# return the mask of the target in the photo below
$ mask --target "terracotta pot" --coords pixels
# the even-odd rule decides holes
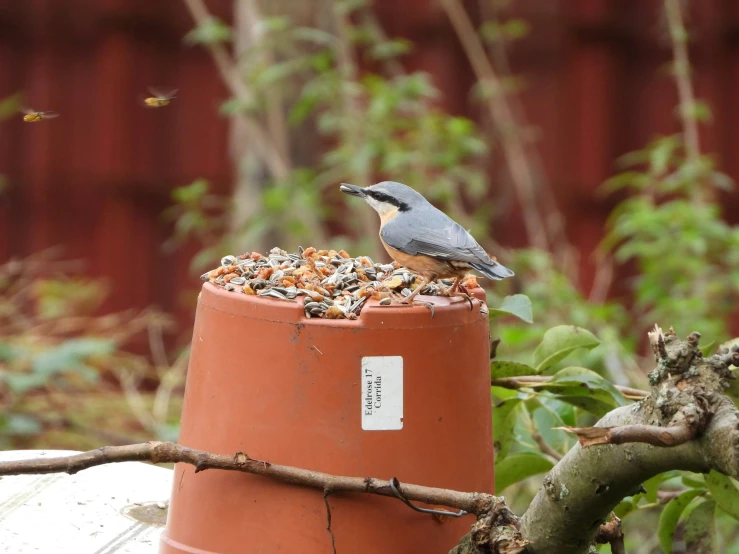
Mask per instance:
[[[340,475],[373,477],[465,491],[493,492],[493,455],[487,317],[476,300],[474,309],[458,299],[424,298],[437,304],[434,319],[425,307],[382,307],[371,301],[356,320],[305,319],[301,304],[226,292],[205,283],[197,307],[179,442],[185,446],[226,454],[245,451],[250,457]],[[205,553],[233,554],[270,553],[332,554],[322,491],[288,485],[263,477],[235,472],[209,470],[195,474],[193,466],[177,464],[168,520],[160,545],[160,554]],[[346,554],[447,553],[474,522],[473,515],[441,522],[433,516],[412,511],[396,499],[348,494],[329,496],[336,552]]]

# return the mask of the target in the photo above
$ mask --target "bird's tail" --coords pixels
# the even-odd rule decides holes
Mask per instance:
[[[515,275],[513,271],[499,263],[494,261],[492,264],[474,263],[469,265],[491,280],[501,280],[505,278],[514,276]]]

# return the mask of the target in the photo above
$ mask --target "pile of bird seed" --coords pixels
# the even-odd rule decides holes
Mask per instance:
[[[316,317],[331,319],[357,319],[368,297],[380,300],[380,304],[392,303],[391,295],[406,297],[418,286],[416,275],[394,262],[390,264],[377,263],[365,255],[353,258],[343,250],[317,250],[312,247],[305,249],[298,247],[298,253],[290,253],[274,247],[266,257],[257,252],[248,252],[239,256],[228,255],[221,258],[221,266],[202,275],[201,279],[229,291],[289,301],[299,301],[298,296],[303,297],[305,315],[309,318]],[[422,291],[423,295],[441,295],[447,291],[452,281],[443,280],[426,285]],[[464,284],[468,289],[477,287],[476,278],[470,274]]]

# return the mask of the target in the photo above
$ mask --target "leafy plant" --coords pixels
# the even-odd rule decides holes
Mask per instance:
[[[494,213],[482,201],[487,189],[481,159],[487,151],[486,143],[472,120],[447,114],[435,106],[439,93],[424,72],[406,73],[396,60],[411,47],[406,41],[385,38],[361,2],[336,1],[331,9],[333,31],[297,26],[286,16],[261,19],[258,38],[233,62],[248,94],[239,94],[223,103],[222,111],[227,117],[246,118],[262,126],[275,98],[293,97],[292,104],[277,107],[287,112],[287,125],[294,127],[310,122],[328,148],[308,165],[296,165],[285,175],[270,175],[257,198],[249,199],[260,206],[242,221],[226,199],[209,215],[204,203],[212,199],[200,180],[174,193],[177,238],[196,237],[207,251],[193,261],[199,271],[215,250],[240,250],[266,236],[275,244],[286,247],[325,238],[324,247],[353,249],[372,256],[380,255],[373,214],[368,213],[365,206],[349,201],[337,213],[338,183],[344,181],[366,186],[381,178],[402,175],[403,182],[417,189],[482,237]],[[354,49],[377,66],[376,73],[360,75]],[[190,37],[207,44],[207,40],[198,38],[210,24],[209,19],[200,23]],[[340,231],[327,238],[323,230],[330,225]],[[211,221],[230,222],[219,227]],[[200,202],[191,201],[197,191]],[[230,249],[225,243],[241,245]]]
[[[136,374],[162,379],[155,398],[137,403],[104,403],[98,407],[104,412],[113,404],[125,415],[108,413],[107,417],[134,429],[135,434],[164,437],[172,417],[169,400],[160,391],[170,391],[182,383],[183,367],[155,367],[145,358],[125,349],[128,343],[143,332],[154,333],[168,323],[167,319],[154,312],[96,315],[107,293],[101,283],[77,277],[77,264],[58,260],[51,251],[23,260],[12,260],[0,266],[0,405],[2,409],[0,420],[0,448],[28,446],[38,442],[44,446],[71,447],[98,445],[107,429],[90,427],[89,421],[99,417],[80,408],[81,397],[88,405],[97,404],[94,399],[115,390],[115,382],[110,377],[124,379],[126,375]],[[124,429],[118,428],[106,431],[115,435]]]

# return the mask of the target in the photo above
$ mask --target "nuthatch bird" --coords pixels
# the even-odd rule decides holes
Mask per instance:
[[[384,247],[390,256],[401,265],[420,275],[422,280],[418,287],[401,302],[412,303],[413,299],[427,283],[443,278],[455,278],[449,293],[451,297],[456,295],[461,278],[472,269],[476,270],[489,279],[498,280],[513,276],[514,272],[494,260],[487,253],[464,228],[432,205],[419,192],[398,182],[386,181],[364,188],[348,184],[341,184],[340,190],[345,193],[362,198],[379,213],[381,222],[379,235]]]

